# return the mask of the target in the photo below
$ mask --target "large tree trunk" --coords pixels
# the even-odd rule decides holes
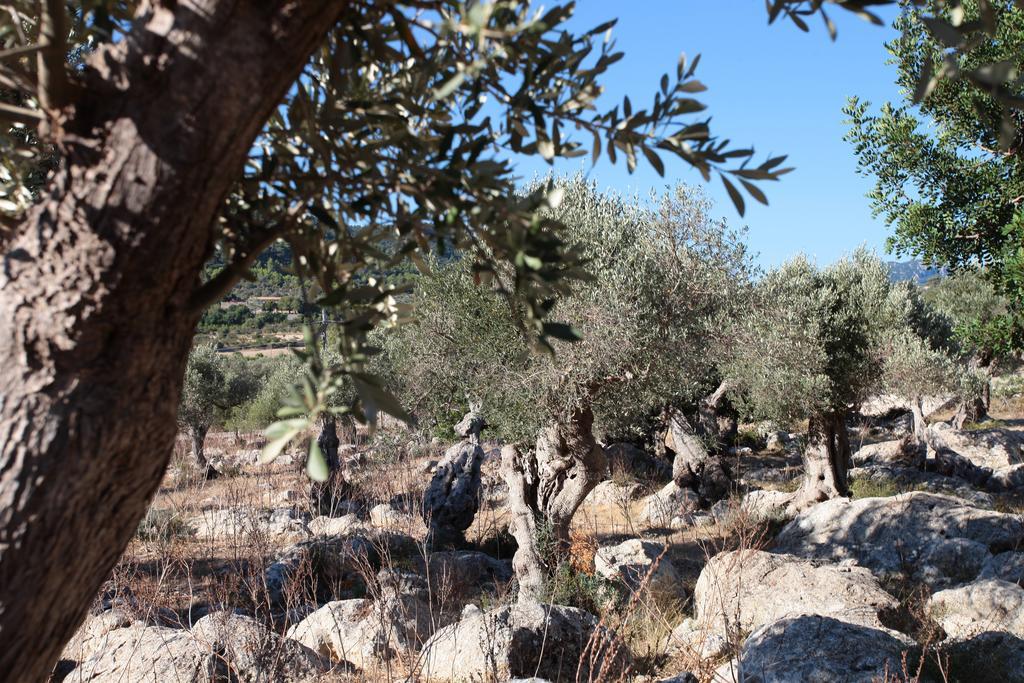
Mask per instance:
[[[543,599],[546,573],[569,552],[570,528],[573,515],[586,497],[603,478],[607,465],[606,455],[592,434],[593,414],[589,406],[577,410],[567,423],[555,422],[541,431],[534,454],[520,454],[514,449],[503,450],[503,475],[510,488],[508,503],[512,516],[511,529],[519,547],[513,561],[520,587],[520,596],[524,599]],[[537,522],[546,524],[550,547],[538,547]]]
[[[828,499],[850,495],[847,477],[852,457],[846,432],[844,414],[829,414],[812,420],[809,428],[808,441],[803,451],[804,473],[801,485],[790,504],[792,509],[798,510]]]
[[[732,388],[732,384],[724,379],[715,390],[698,403],[698,432],[707,439],[715,452],[722,450],[727,444],[736,437],[737,425],[735,412],[726,400],[726,393]],[[723,410],[723,404],[726,404],[727,410]]]
[[[195,427],[190,427],[188,431],[191,444],[191,453],[196,465],[200,471],[204,471],[209,467],[209,463],[205,455],[205,442],[208,431],[208,427],[204,426],[197,426]]]
[[[56,143],[64,158],[40,201],[4,242],[0,282],[0,469],[0,680],[44,681],[136,528],[158,486],[172,451],[183,371],[199,314],[188,302],[210,249],[211,227],[255,137],[345,3],[181,1],[156,8],[143,4],[143,15],[121,42],[103,47],[88,58],[81,99],[56,120]]]
[[[674,452],[673,465],[673,479],[678,486],[692,489],[707,503],[713,503],[727,496],[732,484],[732,478],[722,458],[722,449],[728,437],[728,430],[723,431],[720,410],[725,394],[730,387],[723,381],[714,392],[700,401],[697,414],[698,429],[694,429],[680,411],[674,410],[670,413],[665,446]]]
[[[320,426],[317,443],[325,459],[328,470],[328,479],[323,482],[311,482],[311,501],[313,509],[320,515],[335,516],[342,510],[342,504],[349,493],[349,487],[339,459],[340,440],[337,434],[337,418],[329,413],[322,413],[319,419]]]
[[[912,399],[910,403],[912,415],[912,433],[905,438],[904,453],[913,459],[914,466],[923,467],[927,459],[930,439],[928,433],[928,425],[924,414],[923,399],[920,395]]]
[[[194,462],[199,472],[203,478],[208,480],[216,478],[221,474],[210,463],[205,455],[205,442],[209,427],[205,425],[190,427],[188,431],[191,444],[191,451]]]

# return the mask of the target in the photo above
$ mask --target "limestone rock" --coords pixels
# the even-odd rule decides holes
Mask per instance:
[[[496,559],[482,552],[476,551],[438,551],[428,555],[428,574],[432,584],[441,585],[449,581],[453,586],[466,585],[478,587],[486,584],[503,585],[511,581],[513,574],[511,561]]]
[[[408,521],[406,515],[392,507],[386,503],[380,503],[369,510],[369,518],[372,525],[379,528],[385,528],[402,527]]]
[[[1024,639],[1024,589],[1018,585],[997,579],[982,579],[961,587],[936,592],[929,601],[929,610],[934,618],[948,635],[955,638],[966,638],[990,631],[1003,631]]]
[[[994,556],[987,560],[977,578],[982,579],[994,578],[1024,586],[1024,552],[1018,551],[1008,551]]]
[[[534,603],[522,603],[485,612],[478,609],[466,611],[460,621],[437,631],[424,647],[421,657],[422,665],[419,679],[427,681],[451,681],[508,680],[513,678],[537,676],[551,680],[589,680],[596,677],[601,665],[615,679],[629,661],[629,655],[622,648],[610,653],[611,633],[599,625],[597,617],[578,609],[556,605],[551,606]]]
[[[96,651],[73,672],[71,678],[76,683],[160,683],[164,681],[196,681],[207,680],[214,665],[206,651],[198,646],[196,640],[189,631],[137,623],[130,626],[109,631],[105,636],[103,647]]]
[[[606,480],[597,485],[588,495],[584,501],[584,505],[599,505],[624,506],[637,499],[642,495],[643,487],[637,483],[619,484],[610,480]]]
[[[786,445],[790,440],[788,432],[779,430],[769,432],[766,436],[766,450],[773,452],[781,452],[785,451]]]
[[[996,470],[1000,468],[1022,463],[1022,446],[1024,446],[1024,435],[1012,430],[1000,428],[964,430],[957,430],[945,423],[937,422],[928,427],[930,435],[937,447],[944,446],[966,457],[976,464]]]
[[[740,505],[740,509],[756,519],[777,519],[785,516],[787,507],[793,498],[794,494],[782,491],[763,489],[751,491],[744,495]]]
[[[329,602],[289,629],[288,636],[306,645],[322,655],[336,662],[349,662],[362,669],[373,668],[404,653],[415,652],[429,635],[431,626],[429,606],[423,601],[426,585],[418,585],[401,573],[384,576],[378,600],[356,599]]]
[[[367,531],[366,527],[356,514],[351,513],[338,517],[319,516],[312,519],[307,525],[311,534],[315,536],[332,536],[345,535],[353,533]]]
[[[721,658],[729,650],[729,643],[722,630],[717,628],[701,624],[693,618],[687,618],[674,629],[669,637],[668,650],[670,654],[680,654],[694,656],[702,660],[709,660]]]
[[[992,551],[999,552],[1024,542],[1024,523],[1019,516],[979,509],[952,497],[924,492],[914,492],[886,498],[868,498],[851,501],[843,498],[827,501],[804,511],[785,527],[776,539],[774,551],[803,557],[839,561],[853,557],[861,565],[870,569],[878,576],[911,574],[911,578],[917,578],[936,588],[971,579],[958,569],[951,575],[948,568],[928,566],[925,558],[936,559],[933,549],[937,543],[952,539],[965,539],[978,543],[960,547],[976,551],[979,570]]]
[[[904,439],[897,439],[869,444],[863,446],[853,453],[853,461],[855,465],[860,466],[869,464],[882,465],[912,465],[915,455],[906,451]]]
[[[599,548],[594,559],[596,572],[605,578],[619,583],[631,591],[637,590],[646,580],[649,590],[662,595],[679,595],[682,591],[682,580],[668,557],[663,555],[665,548],[663,544],[648,540],[638,539],[630,539],[617,545]]]
[[[221,611],[204,616],[192,627],[192,634],[201,648],[210,653],[226,667],[230,680],[246,683],[261,683],[268,680],[287,682],[312,681],[327,669],[326,663],[311,649],[293,640],[282,638],[252,617]]]
[[[115,607],[103,611],[98,614],[88,616],[62,651],[61,659],[76,662],[82,662],[106,646],[107,634],[116,629],[124,628],[133,624],[136,620],[129,610],[119,607]]]
[[[898,607],[898,600],[882,589],[870,571],[862,567],[852,566],[841,567],[757,550],[743,550],[722,553],[714,556],[702,570],[694,590],[694,609],[697,622],[733,635],[749,631],[788,616],[803,614],[816,614],[881,629],[880,613]]]
[[[851,623],[820,615],[801,615],[765,624],[751,634],[742,647],[739,657],[743,683],[795,683],[837,681],[848,683],[871,683],[884,679],[885,675],[901,671],[901,661],[904,652],[915,649],[915,642],[898,632]]]
[[[644,499],[640,518],[641,522],[654,526],[668,527],[672,519],[677,516],[694,512],[700,509],[700,499],[697,493],[688,488],[682,488],[674,482],[669,482],[662,489]]]
[[[940,654],[948,663],[948,681],[969,681],[973,683],[1024,683],[1024,640],[1005,632],[991,631],[963,640],[949,640],[943,643]]]

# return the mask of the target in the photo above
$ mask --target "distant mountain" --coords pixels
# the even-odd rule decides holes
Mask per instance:
[[[930,280],[943,274],[942,269],[927,267],[917,260],[909,261],[892,261],[887,263],[890,273],[889,277],[892,282],[911,281],[922,284]]]

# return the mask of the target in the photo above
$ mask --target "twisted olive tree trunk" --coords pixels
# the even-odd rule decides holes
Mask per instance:
[[[852,464],[852,456],[845,423],[845,413],[830,413],[812,419],[809,428],[808,442],[803,450],[804,473],[800,488],[796,492],[790,506],[794,509],[799,510],[819,502],[850,494],[847,474]]]
[[[520,586],[520,598],[543,600],[547,574],[569,551],[571,521],[576,511],[586,497],[603,478],[607,467],[607,457],[593,435],[593,414],[589,405],[575,411],[567,422],[554,422],[540,433],[534,453],[520,453],[513,447],[506,447],[502,453],[502,474],[509,486],[508,504],[512,515],[511,530],[519,546],[512,563]],[[542,524],[546,527],[541,534],[537,524]],[[542,535],[547,542],[543,548],[540,542]]]
[[[189,426],[188,431],[191,444],[191,453],[196,465],[203,473],[209,469],[209,462],[205,455],[205,442],[209,427],[202,424],[202,426]]]
[[[674,452],[672,475],[677,486],[693,489],[705,502],[715,502],[727,496],[732,485],[732,478],[723,460],[722,453],[724,438],[719,421],[719,408],[730,386],[724,381],[713,393],[701,400],[698,406],[697,420],[698,428],[694,429],[684,415],[676,409],[670,414],[665,446]]]
[[[226,194],[237,178],[255,137],[345,3],[266,1],[180,0],[176,3],[141,5],[143,14],[121,42],[100,48],[88,58],[76,101],[52,117],[53,139],[63,157],[42,198],[0,248],[0,454],[0,681],[44,681],[134,532],[160,482],[171,454],[176,430],[176,413],[186,360],[200,312],[189,301],[210,250],[211,229]]]

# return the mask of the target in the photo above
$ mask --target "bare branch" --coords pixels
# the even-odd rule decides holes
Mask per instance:
[[[0,120],[5,120],[13,122],[34,125],[38,124],[44,120],[43,115],[38,111],[4,103],[0,103]]]
[[[259,255],[282,234],[283,230],[279,228],[270,228],[260,233],[250,244],[246,245],[245,253],[226,266],[209,280],[196,289],[189,298],[188,307],[190,311],[199,312],[219,301],[230,292],[233,287],[243,276]]]
[[[13,59],[34,53],[44,49],[46,46],[42,44],[35,44],[33,45],[27,45],[19,46],[5,50],[0,51],[0,61],[4,61],[9,59]]]

